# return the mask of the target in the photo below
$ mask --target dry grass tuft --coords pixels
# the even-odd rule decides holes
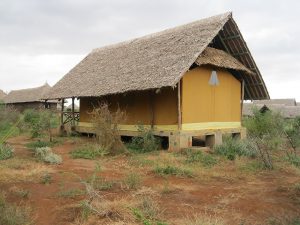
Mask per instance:
[[[0,165],[0,183],[23,182],[27,181],[25,182],[35,181],[39,179],[44,173],[48,172],[48,173],[52,171],[53,170],[45,165],[44,165],[30,159],[29,159],[12,158],[2,162]]]

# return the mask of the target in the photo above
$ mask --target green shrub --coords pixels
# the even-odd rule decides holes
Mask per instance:
[[[23,119],[25,123],[26,123],[30,130],[31,135],[33,138],[38,137],[42,137],[40,136],[47,135],[49,138],[50,143],[52,140],[52,136],[51,129],[57,127],[57,116],[50,110],[44,109],[46,110],[35,110],[29,109],[24,111],[24,115]]]
[[[201,163],[203,166],[210,167],[216,164],[217,164],[217,160],[212,156],[208,154],[204,153],[203,152],[198,150],[196,151],[195,151],[191,149],[188,149],[183,152],[186,156],[186,163]]]
[[[287,160],[287,161],[291,163],[293,165],[297,167],[300,167],[300,156],[296,155],[290,155],[286,158]]]
[[[3,105],[0,104],[0,144],[3,144],[9,137],[17,135],[20,133],[20,127],[21,117],[20,113],[11,107],[10,107]]]
[[[43,147],[39,148],[36,148],[35,151],[35,157],[36,157],[40,160],[47,163],[52,164],[61,164],[62,162],[62,158],[61,156],[54,153],[53,153],[51,148],[49,147]]]
[[[51,142],[38,140],[38,141],[27,143],[26,146],[28,148],[34,150],[37,148],[50,147],[54,146],[53,145],[53,143]]]
[[[13,157],[14,150],[13,149],[10,145],[6,144],[0,144],[0,160],[3,160],[8,159]]]
[[[135,137],[133,137],[131,143],[129,143],[127,147],[131,150],[132,150],[139,153],[143,153],[148,152],[155,151],[159,150],[161,144],[159,139],[153,135],[153,130],[149,129],[145,129],[142,125],[138,126],[139,135]]]
[[[193,175],[193,174],[190,170],[184,169],[183,169],[176,167],[168,165],[164,166],[157,166],[154,170],[155,173],[162,176],[167,175],[173,175],[187,177],[192,177]]]
[[[272,155],[274,150],[277,150],[281,148],[284,149],[284,144],[286,144],[286,136],[285,131],[286,127],[286,123],[284,119],[280,113],[269,111],[269,110],[265,112],[261,112],[257,109],[253,109],[253,117],[248,118],[244,121],[244,125],[247,129],[248,137],[254,142],[257,149],[259,158],[264,164],[266,168],[273,169]]]
[[[287,122],[287,125],[285,127],[285,132],[290,142],[291,146],[295,149],[299,147],[300,145],[300,117],[297,117],[291,120],[292,121]]]
[[[237,156],[245,156],[253,158],[257,156],[257,150],[256,145],[249,140],[242,140],[226,136],[223,141],[224,142],[220,145],[216,145],[214,148],[214,152],[217,154],[225,156],[226,158],[230,160],[234,160]]]
[[[31,211],[29,208],[23,206],[19,206],[12,204],[7,203],[4,193],[0,193],[0,224],[7,225],[30,225],[34,222],[30,219],[30,215]]]
[[[77,158],[90,159],[94,159],[98,157],[102,157],[108,154],[108,151],[107,151],[101,146],[97,144],[86,144],[82,146],[81,146],[70,152],[72,158],[76,159]]]

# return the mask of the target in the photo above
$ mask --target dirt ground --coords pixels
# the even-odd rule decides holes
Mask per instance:
[[[48,171],[52,179],[51,184],[44,184],[40,182],[39,173],[23,180],[15,178],[5,181],[0,179],[0,189],[7,192],[9,201],[18,203],[25,202],[32,207],[36,225],[51,225],[76,224],[76,219],[81,214],[78,206],[85,196],[81,193],[75,194],[70,194],[69,190],[84,190],[84,186],[80,181],[89,177],[93,172],[97,163],[101,165],[100,176],[109,181],[114,181],[117,185],[102,193],[110,199],[118,200],[133,195],[136,190],[128,190],[122,186],[121,182],[129,171],[137,171],[143,178],[141,188],[149,188],[158,194],[156,198],[161,210],[161,219],[170,225],[180,225],[189,220],[194,221],[188,224],[283,224],[287,221],[300,216],[300,194],[291,187],[300,182],[300,171],[295,168],[278,168],[272,171],[261,170],[257,171],[244,171],[240,169],[241,162],[225,162],[212,168],[199,169],[197,176],[189,177],[168,176],[164,177],[159,176],[153,172],[153,162],[157,161],[170,160],[171,153],[163,152],[147,155],[147,161],[140,156],[133,157],[124,155],[112,157],[106,156],[98,160],[72,159],[69,152],[76,147],[78,143],[72,140],[65,140],[61,145],[54,147],[53,151],[63,156],[63,163],[59,165],[48,165],[38,161],[33,169]],[[32,159],[32,154],[24,145],[32,140],[25,136],[12,138],[8,141],[14,148],[16,157],[23,160]],[[15,189],[28,191],[26,198],[13,194]],[[14,168],[20,171],[29,172],[24,168]],[[102,224],[100,219],[98,224]]]

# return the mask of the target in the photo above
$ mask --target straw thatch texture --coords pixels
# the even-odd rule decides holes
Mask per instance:
[[[297,104],[295,99],[293,98],[289,99],[278,99],[262,100],[254,100],[253,103],[256,104],[262,104],[271,105],[278,104],[288,106],[296,106]]]
[[[34,88],[24,89],[18,90],[14,90],[10,92],[9,93],[4,99],[4,102],[8,104],[18,103],[33,102],[41,102],[43,97],[51,88],[47,83],[46,84],[40,87]]]
[[[265,108],[272,111],[280,113],[284,118],[289,118],[287,119],[298,117],[296,116],[300,116],[300,106],[293,106],[282,104],[264,104],[256,103],[252,102],[254,103],[244,103],[243,106],[243,116],[253,116],[253,109],[255,108],[259,110],[261,110]],[[284,102],[285,98],[281,100]],[[274,101],[277,102],[281,102],[279,101]]]
[[[0,88],[0,101],[3,101],[6,96],[6,93],[2,90]]]
[[[197,59],[195,62],[198,66],[205,65],[211,65],[219,67],[224,68],[232,69],[242,71],[252,75],[255,74],[236,59],[224,51],[209,47],[207,47],[201,54]]]
[[[204,19],[188,24],[132,40],[94,50],[57,83],[45,97],[47,99],[57,99],[75,97],[99,96],[141,90],[153,89],[170,86],[174,87],[185,73],[186,73],[206,47],[215,39],[229,21],[233,20],[231,12]],[[246,94],[245,99],[256,99],[269,98],[267,90],[257,68],[255,68],[255,77],[246,82]],[[252,56],[247,52],[249,59],[253,60]],[[247,66],[247,62],[242,64]],[[242,45],[246,45],[244,41]],[[258,82],[260,86],[257,87]]]

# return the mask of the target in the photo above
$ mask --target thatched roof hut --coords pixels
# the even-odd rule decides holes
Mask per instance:
[[[2,90],[0,88],[0,101],[4,101],[4,97],[5,98],[7,94]]]
[[[292,101],[292,99],[291,98],[289,102],[287,99],[274,99],[275,101],[270,100],[262,103],[261,101],[253,101],[253,103],[244,103],[243,106],[243,116],[253,116],[253,109],[255,108],[261,111],[269,110],[280,113],[284,118],[289,119],[293,118],[298,117],[300,116],[300,106],[295,105],[291,105]],[[277,104],[279,103],[284,103],[282,104]]]
[[[10,104],[17,103],[36,102],[45,102],[42,99],[44,96],[51,88],[48,83],[47,83],[42,86],[33,88],[23,89],[17,90],[13,90],[10,92],[8,94],[5,98],[5,103]]]
[[[44,96],[49,92],[51,88],[48,83],[47,83],[42,86],[33,88],[23,89],[17,90],[13,90],[7,94],[4,99],[4,103],[8,105],[14,106],[18,110],[22,111],[29,108],[34,109],[43,108],[47,108],[56,109],[57,101],[48,101],[46,105],[45,104],[45,100],[43,100]]]
[[[260,104],[265,105],[263,104],[270,105],[279,105],[292,106],[296,106],[297,104],[295,99],[293,98],[290,98],[286,99],[277,99],[261,100],[254,100],[253,103],[256,104]]]
[[[164,87],[175,87],[186,72],[190,69],[193,64],[210,64],[222,66],[224,62],[224,57],[225,52],[233,56],[225,62],[231,66],[226,68],[238,69],[233,73],[238,77],[242,77],[245,82],[245,99],[265,99],[270,97],[264,82],[251,54],[233,18],[231,13],[225,13],[184,25],[128,41],[100,48],[94,50],[57,83],[51,90],[46,97],[48,99],[56,99],[76,97],[93,97],[141,90],[158,89]],[[224,53],[206,47],[211,47],[225,51]],[[202,58],[198,57],[202,54]],[[243,70],[240,66],[244,66]]]

